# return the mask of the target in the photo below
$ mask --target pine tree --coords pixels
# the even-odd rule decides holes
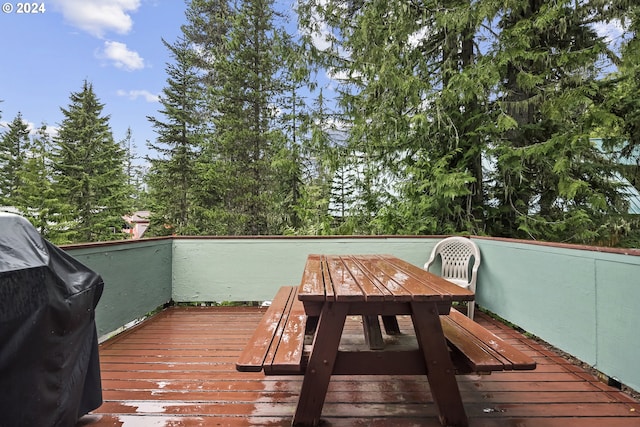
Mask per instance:
[[[29,144],[26,148],[27,155],[19,174],[21,184],[16,193],[16,205],[42,236],[55,243],[60,244],[69,242],[69,228],[73,225],[62,220],[60,214],[66,210],[62,201],[58,199],[52,182],[51,148],[52,144],[47,126],[43,124],[32,137]]]
[[[130,196],[129,198],[130,204],[130,211],[147,209],[145,205],[146,200],[144,180],[144,167],[136,162],[140,158],[136,153],[136,147],[131,128],[127,128],[124,139],[119,142],[124,152],[125,156],[125,163],[124,168],[127,179],[127,185]]]
[[[153,202],[150,233],[158,234],[172,233],[179,234],[198,234],[199,230],[194,221],[193,214],[196,209],[194,202],[194,194],[198,178],[196,172],[196,163],[202,147],[202,142],[206,129],[202,121],[203,113],[202,106],[203,90],[194,63],[194,53],[189,42],[181,37],[174,45],[162,41],[170,52],[174,62],[166,66],[168,76],[161,100],[162,108],[159,112],[164,118],[148,117],[158,135],[156,142],[147,144],[159,154],[160,158],[150,158],[151,168],[148,178],[149,190]]]
[[[211,110],[216,112],[213,123],[215,131],[211,159],[216,162],[216,173],[221,181],[218,186],[222,199],[221,206],[228,220],[227,234],[255,234],[282,233],[282,221],[277,218],[282,208],[281,194],[287,194],[279,188],[278,171],[273,167],[275,159],[293,159],[287,154],[283,155],[290,146],[283,129],[275,126],[276,108],[282,106],[276,102],[287,87],[284,83],[282,71],[284,62],[283,29],[274,25],[275,18],[272,0],[241,1],[238,9],[233,15],[228,36],[217,49],[213,64],[217,85],[211,89],[212,97]]]
[[[602,72],[598,64],[606,50],[605,41],[599,38],[590,24],[594,19],[592,7],[568,1],[549,3],[533,0],[516,1],[500,17],[499,47],[489,59],[497,66],[499,81],[494,109],[504,112],[502,118],[507,125],[494,136],[494,153],[497,165],[495,193],[499,212],[495,220],[497,227],[488,228],[493,235],[501,235],[506,231],[509,236],[586,243],[603,242],[624,207],[612,176],[615,165],[589,140],[592,129],[602,125],[605,114],[597,78]]]
[[[331,136],[332,128],[332,119],[321,88],[312,106],[304,106],[307,110],[301,119],[303,123],[303,129],[296,141],[300,148],[297,154],[298,161],[297,170],[299,174],[299,188],[300,196],[294,208],[300,221],[299,226],[286,230],[287,233],[306,235],[323,235],[332,233],[333,219],[329,211],[330,207],[331,189],[337,166],[334,143]]]
[[[619,57],[613,53],[614,60],[618,65],[618,70],[602,82],[603,90],[606,94],[605,98],[609,109],[614,117],[611,124],[606,130],[606,135],[598,135],[607,137],[610,150],[620,150],[623,157],[629,159],[632,163],[637,160],[640,169],[640,117],[640,61],[640,6],[633,5],[626,8],[620,7],[618,18],[626,24],[626,30],[627,38],[622,44]],[[640,179],[630,176],[640,189]]]
[[[213,64],[215,59],[219,55],[224,55],[224,42],[228,36],[234,12],[228,2],[224,0],[189,0],[185,14],[187,21],[181,28],[185,40],[189,41],[194,48],[193,57],[193,66],[199,70],[204,86],[212,87],[217,85]]]
[[[578,242],[602,242],[615,226],[624,205],[612,176],[614,166],[589,140],[590,132],[611,122],[611,115],[602,101],[605,87],[597,80],[605,71],[611,52],[591,26],[629,9],[628,2],[547,2],[536,0],[427,1],[418,3],[391,1],[352,2],[347,0],[310,1],[300,6],[301,21],[309,37],[319,21],[330,30],[325,38],[329,47],[314,52],[321,65],[344,77],[340,101],[349,129],[348,143],[353,153],[361,153],[402,178],[399,197],[389,202],[368,200],[371,212],[362,218],[374,218],[376,230],[407,233],[453,233],[466,232]],[[372,179],[364,179],[363,196]]]
[[[113,138],[109,123],[109,117],[102,115],[104,105],[99,102],[92,85],[84,80],[82,90],[71,94],[69,107],[60,109],[64,116],[59,132],[54,141],[56,146],[53,157],[54,179],[59,199],[69,206],[69,211],[61,214],[61,219],[73,221],[73,226],[69,237],[72,242],[86,242],[119,239],[123,238],[122,229],[123,221],[122,216],[127,213],[128,197],[126,186],[127,178],[123,169],[125,161],[124,151]]]
[[[315,83],[311,81],[305,53],[291,35],[283,31],[275,31],[273,43],[276,55],[283,63],[277,77],[274,93],[274,103],[280,111],[275,116],[272,126],[279,131],[274,134],[282,136],[281,149],[276,153],[273,164],[276,185],[274,202],[271,207],[270,224],[271,230],[280,232],[284,230],[288,232],[302,228],[304,224],[302,208],[305,182],[305,158],[308,154],[310,115],[306,101],[307,91],[315,89]]]
[[[482,210],[482,177],[481,158],[483,145],[477,130],[488,118],[486,114],[484,84],[474,69],[476,53],[474,47],[476,34],[483,20],[482,10],[475,10],[472,2],[462,0],[444,3],[436,1],[410,3],[399,1],[356,2],[335,0],[306,2],[301,8],[302,24],[313,30],[318,14],[330,27],[330,47],[316,53],[322,65],[343,76],[340,100],[348,130],[348,144],[355,157],[368,159],[359,193],[371,195],[363,207],[361,227],[366,230],[372,218],[394,212],[386,221],[378,221],[377,226],[387,232],[409,232],[446,233],[452,230],[474,230],[481,227],[476,218]],[[399,178],[399,193],[396,198],[391,192],[372,191],[371,184],[375,182],[380,168]]]
[[[0,140],[0,206],[17,206],[16,194],[21,185],[20,178],[20,172],[24,165],[26,155],[26,151],[29,144],[29,132],[28,125],[23,119],[21,113],[18,113],[11,123],[8,124],[8,129],[4,134]]]
[[[614,2],[615,7],[604,7],[605,11],[610,14],[611,19],[617,18],[624,25],[625,36],[620,45],[620,51],[609,51],[608,55],[614,63],[618,65],[616,72],[599,81],[607,109],[610,114],[609,122],[595,132],[596,137],[602,138],[604,149],[619,161],[619,174],[627,179],[636,189],[640,190],[640,39],[640,7],[625,0]],[[640,220],[637,215],[629,214],[617,223],[609,242],[625,247],[640,247]]]

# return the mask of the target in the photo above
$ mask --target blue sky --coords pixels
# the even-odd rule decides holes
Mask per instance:
[[[56,128],[63,119],[60,107],[68,107],[70,93],[81,91],[84,79],[92,83],[97,96],[105,106],[103,112],[109,116],[115,140],[124,139],[127,128],[131,127],[138,154],[146,154],[146,140],[153,140],[155,135],[146,117],[157,114],[160,105],[157,98],[166,83],[165,64],[171,60],[161,38],[173,43],[180,34],[180,26],[186,21],[184,14],[187,5],[181,0],[44,0],[45,12],[36,14],[17,14],[18,2],[10,0],[13,9],[12,13],[0,12],[0,38],[2,42],[2,63],[0,67],[0,123],[11,122],[20,111],[24,120],[34,127],[39,127],[43,123]]]

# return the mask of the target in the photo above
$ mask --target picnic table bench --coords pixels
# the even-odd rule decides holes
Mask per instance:
[[[257,372],[264,371],[265,375],[303,374],[308,354],[304,355],[305,330],[307,319],[302,303],[297,297],[297,287],[289,286],[283,286],[278,291],[260,322],[249,342],[236,363],[237,370],[245,372]]]
[[[467,422],[454,375],[472,373],[488,374],[494,371],[536,369],[533,360],[488,330],[451,307],[451,301],[474,298],[468,291],[396,258],[387,256],[378,257],[364,256],[341,257],[309,256],[300,287],[283,286],[278,291],[236,364],[237,370],[247,372],[264,371],[265,375],[304,375],[303,385],[293,424],[318,425],[330,375],[427,375],[442,424],[466,426]],[[342,330],[347,315],[362,315],[366,348],[341,345]],[[400,332],[395,318],[400,315],[411,315],[416,335],[403,335],[402,345],[384,345],[377,316],[382,316],[386,334],[396,335]],[[323,283],[324,300],[313,289],[326,281],[331,283],[328,290]],[[340,285],[357,283],[362,299],[355,287],[345,294]],[[416,290],[417,285],[438,288],[420,293]]]

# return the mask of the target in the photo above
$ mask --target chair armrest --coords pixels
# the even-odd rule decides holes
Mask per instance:
[[[424,263],[423,269],[428,271],[428,270],[430,266],[435,260],[435,259],[437,256],[437,254],[433,251],[430,257],[425,264]]]

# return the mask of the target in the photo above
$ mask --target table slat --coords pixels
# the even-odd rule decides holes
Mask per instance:
[[[383,258],[386,262],[398,267],[422,284],[418,285],[414,281],[410,283],[417,286],[410,288],[414,295],[418,295],[430,293],[440,294],[455,301],[469,301],[474,299],[474,293],[434,274],[427,272],[423,269],[401,259],[391,256],[384,256]]]
[[[369,272],[358,258],[349,256],[350,257],[342,257],[343,262],[351,273],[354,279],[363,292],[366,301],[381,301],[385,300],[385,296],[390,296],[389,291],[376,280],[372,278]]]
[[[354,278],[348,266],[343,261],[341,257],[337,256],[327,256],[326,261],[332,286],[335,293],[335,297],[336,301],[361,301],[365,300],[365,294]]]
[[[440,291],[427,286],[413,275],[408,273],[405,269],[398,266],[390,262],[390,258],[384,256],[371,257],[371,271],[383,284],[392,294],[395,301],[428,300],[439,300],[444,299]]]
[[[308,257],[299,288],[299,294],[303,295],[303,299],[307,301],[324,301],[326,297],[326,293],[324,279],[322,256],[318,255],[309,255]]]
[[[322,272],[324,280],[325,290],[325,296],[327,301],[335,301],[335,290],[331,281],[326,256],[323,255],[321,258],[322,264]]]

